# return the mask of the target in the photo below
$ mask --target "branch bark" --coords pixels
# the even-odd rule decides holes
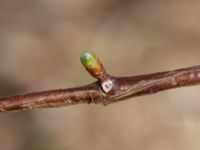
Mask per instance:
[[[82,103],[97,103],[95,104],[101,103],[105,105],[137,96],[143,96],[141,95],[151,94],[165,90],[175,88],[200,84],[200,66],[185,68],[171,71],[161,72],[149,74],[130,77],[115,77],[108,75],[100,62],[93,54],[86,52],[81,56],[81,60],[83,64],[91,75],[99,81],[84,86],[66,89],[62,89],[40,92],[19,95],[0,98],[0,112],[28,110],[37,108],[41,108],[58,107],[72,105]]]

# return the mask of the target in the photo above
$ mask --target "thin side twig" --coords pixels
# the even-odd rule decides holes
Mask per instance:
[[[185,68],[172,71],[161,72],[157,73],[142,75],[130,77],[114,77],[107,74],[104,67],[100,62],[93,54],[87,52],[82,55],[81,60],[83,64],[86,68],[89,73],[99,81],[84,86],[67,89],[62,89],[40,92],[32,93],[0,98],[0,112],[14,111],[21,110],[28,110],[37,108],[41,108],[58,107],[77,104],[82,103],[97,103],[108,104],[119,101],[129,98],[142,95],[151,94],[165,90],[175,88],[200,84],[200,66]]]

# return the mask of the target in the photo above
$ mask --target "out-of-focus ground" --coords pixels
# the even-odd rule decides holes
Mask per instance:
[[[85,49],[95,53],[102,61],[108,72],[113,75],[126,76],[167,70],[196,65],[200,64],[200,1],[194,0],[119,0],[104,1],[92,0],[37,0],[33,1],[19,0],[0,0],[0,92],[1,96],[20,93],[61,88],[66,88],[86,84],[94,81],[80,64],[79,56]],[[200,150],[200,86],[196,86],[166,91],[153,95],[134,98],[105,107],[100,105],[78,105],[70,107],[0,114],[0,149],[5,150],[108,150],[131,150],[135,149],[142,150]]]

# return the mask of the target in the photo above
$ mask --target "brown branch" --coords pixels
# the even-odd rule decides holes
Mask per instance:
[[[107,74],[105,70],[98,59],[93,55],[86,52],[82,57],[82,61],[87,70],[91,73],[91,75],[98,79],[98,81],[94,83],[80,87],[47,91],[34,93],[20,95],[0,98],[0,112],[32,109],[39,108],[44,108],[65,106],[74,104],[83,103],[100,103],[107,104],[119,101],[124,100],[131,97],[138,96],[155,93],[161,91],[174,88],[193,85],[200,84],[200,66],[191,67],[172,71],[169,71],[137,76],[129,77],[113,77]],[[85,55],[85,54],[87,54],[87,59]]]

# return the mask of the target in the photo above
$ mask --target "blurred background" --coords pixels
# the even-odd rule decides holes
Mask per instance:
[[[0,0],[0,96],[6,96],[21,93],[78,86],[95,81],[85,70],[79,60],[80,54],[86,50],[93,52],[100,58],[109,73],[116,76],[128,76],[186,67],[200,64],[200,1],[194,0],[112,0],[36,0],[32,1],[20,0]],[[130,150],[134,149],[145,150],[175,150],[179,149],[186,150],[198,150],[200,146],[200,107],[199,103],[200,95],[200,86],[165,91],[157,94],[134,98],[105,107],[100,105],[78,105],[69,107],[0,114],[0,146],[2,150],[109,150]]]

